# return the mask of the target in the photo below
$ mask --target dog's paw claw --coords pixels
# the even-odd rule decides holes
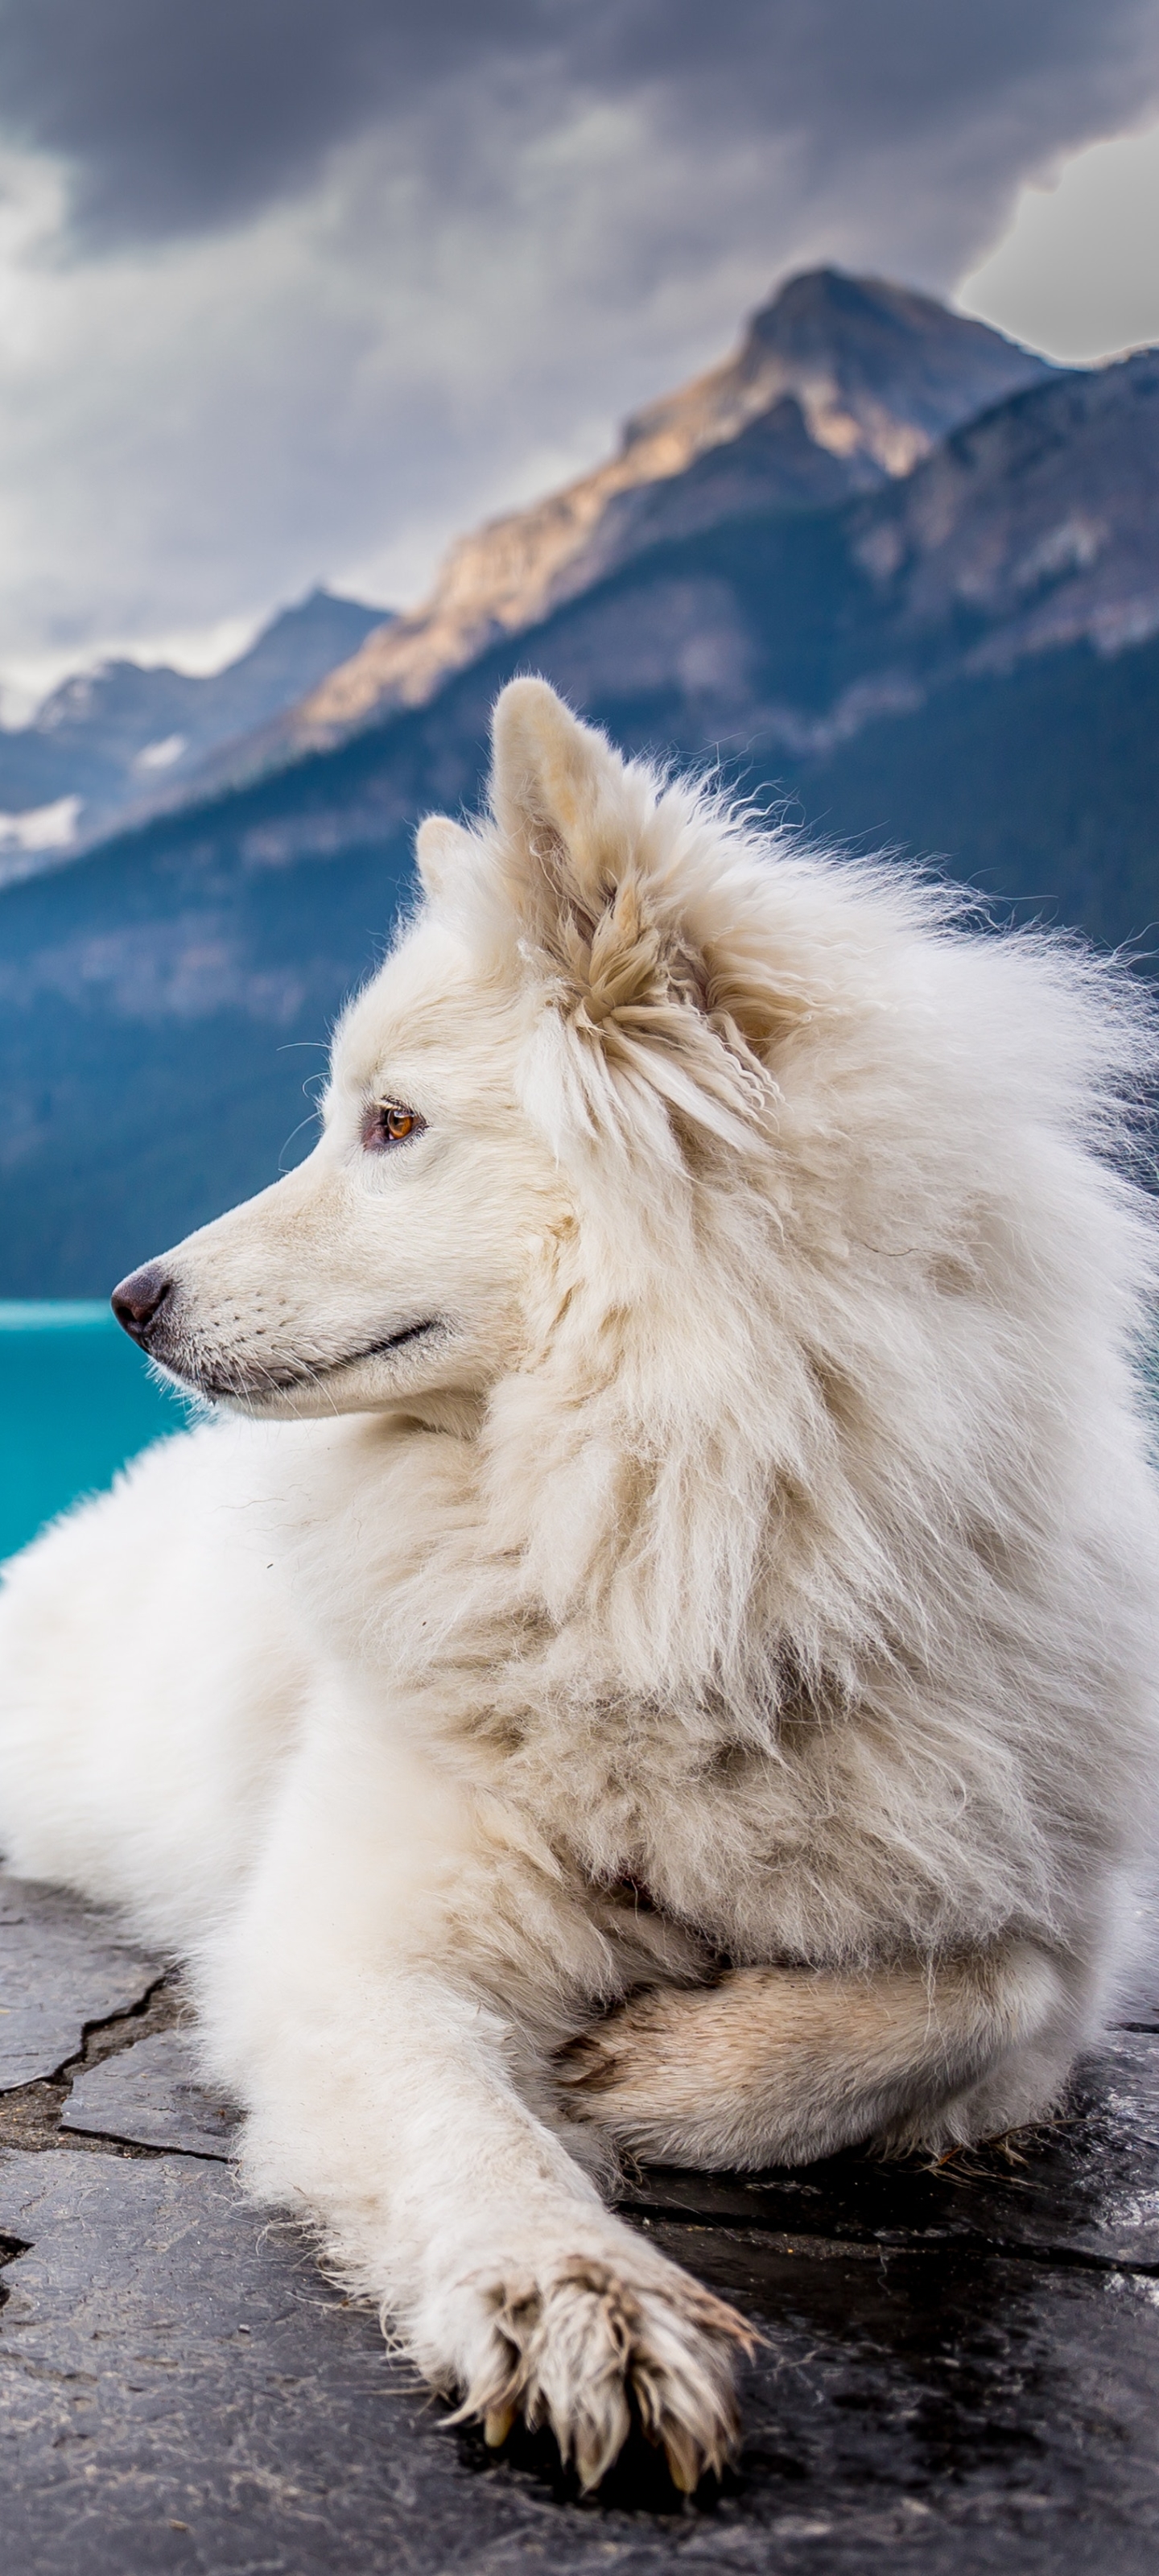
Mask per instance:
[[[601,2089],[617,2080],[624,2050],[605,2038],[600,2025],[569,2043],[554,2062],[557,2080],[573,2095]]]
[[[585,2492],[597,2487],[621,2449],[634,2421],[666,2457],[675,2487],[691,2495],[707,2472],[719,2473],[737,2443],[732,2363],[739,2349],[751,2353],[759,2339],[735,2311],[664,2261],[643,2258],[614,2264],[597,2256],[572,2257],[537,2280],[482,2289],[489,2320],[483,2348],[457,2420],[481,2419],[487,2447],[500,2449],[519,2414],[531,2429],[547,2424]]]
[[[670,2433],[664,2440],[663,2447],[671,2481],[681,2494],[692,2496],[700,2482],[702,2471],[694,2450],[688,2443],[679,2441]]]

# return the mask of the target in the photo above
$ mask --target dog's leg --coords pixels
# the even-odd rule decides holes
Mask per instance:
[[[598,2125],[617,2145],[649,2161],[717,2168],[805,2162],[869,2140],[889,2150],[938,2149],[1000,2131],[1041,2114],[1057,2093],[1075,2044],[1078,2011],[1070,1984],[1055,1961],[1026,1941],[949,1963],[928,1974],[898,1966],[865,1976],[755,1968],[732,1972],[715,1988],[693,1991],[654,1990],[634,1998],[565,2051],[559,2071],[573,2115]]]
[[[546,2052],[527,2040],[540,1976],[534,1939],[527,1940],[519,2018],[504,2010],[496,1972],[497,1870],[468,1801],[420,1760],[364,1738],[356,1750],[322,1741],[299,1760],[250,1899],[199,1970],[208,2060],[248,2107],[242,2169],[262,2200],[291,2204],[316,2226],[329,2258],[358,2292],[373,2299],[430,2381],[485,2421],[489,2441],[501,2442],[517,2414],[550,2425],[586,2487],[598,2482],[636,2417],[666,2451],[676,2482],[690,2490],[706,2468],[719,2468],[734,2441],[733,2365],[738,2346],[750,2340],[741,2320],[609,2212],[556,2127],[532,2106],[554,2101]]]

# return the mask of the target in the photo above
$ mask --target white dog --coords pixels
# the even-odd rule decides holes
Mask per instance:
[[[433,819],[418,836],[426,902],[338,1031],[322,1139],[303,1167],[123,1283],[117,1311],[157,1362],[222,1409],[56,1527],[11,1568],[3,1620],[0,1835],[14,1868],[116,1901],[195,1966],[209,2066],[246,2104],[244,2166],[254,2192],[309,2212],[346,2277],[384,2306],[424,2372],[502,2439],[516,2414],[548,2422],[591,2485],[638,2416],[687,2488],[729,2448],[739,2321],[603,2206],[615,2151],[709,2167],[806,2160],[856,2142],[936,2151],[1042,2114],[1101,2009],[1155,1772],[1157,1529],[1138,1364],[1157,1264],[1151,1206],[1122,1163],[1154,1037],[1127,979],[1062,942],[957,927],[951,902],[892,869],[826,862],[748,833],[702,793],[623,762],[536,680],[509,686],[496,713],[492,818],[475,830]]]

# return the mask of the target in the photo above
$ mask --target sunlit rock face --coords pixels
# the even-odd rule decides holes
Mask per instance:
[[[755,514],[824,510],[911,472],[939,438],[992,402],[1053,372],[1045,362],[990,329],[908,289],[820,269],[792,280],[752,320],[736,355],[629,420],[616,455],[568,487],[468,534],[453,547],[429,602],[403,619],[321,591],[275,619],[243,657],[209,678],[119,661],[64,681],[26,728],[0,736],[0,824],[10,808],[14,828],[0,839],[0,883],[36,871],[27,851],[88,846],[128,811],[143,815],[259,776],[393,712],[428,704],[453,676],[496,643],[523,633],[659,543],[690,538]],[[74,800],[55,840],[20,830],[20,817],[63,814],[66,797]]]
[[[553,611],[525,641],[534,666],[623,737],[699,756],[707,745],[825,756],[885,715],[913,714],[950,685],[1080,645],[1106,658],[1159,634],[1159,353],[1146,351],[1102,370],[1054,375],[989,408],[936,445],[911,471],[832,508],[773,512],[748,504],[676,544],[664,529],[649,548]],[[712,458],[662,491],[675,514],[687,488]],[[744,439],[728,454],[740,465]]]
[[[592,473],[528,509],[499,518],[457,543],[425,608],[375,635],[312,693],[284,724],[286,743],[318,745],[394,708],[425,704],[445,680],[499,636],[519,633],[661,538],[689,535],[751,511],[823,506],[910,470],[938,437],[1001,397],[1052,372],[1044,362],[980,323],[961,319],[933,300],[892,285],[821,270],[796,277],[752,320],[737,355],[629,420],[618,453]]]

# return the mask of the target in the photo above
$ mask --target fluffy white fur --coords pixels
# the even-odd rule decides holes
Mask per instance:
[[[1152,1208],[1124,1159],[1154,1037],[1128,978],[1045,936],[985,936],[896,869],[831,863],[750,833],[694,788],[625,764],[538,682],[518,681],[498,704],[491,819],[422,829],[425,904],[337,1032],[323,1138],[302,1168],[168,1254],[153,1354],[220,1409],[52,1530],[11,1567],[2,1618],[0,1834],[13,1866],[127,1905],[151,1935],[193,1958],[209,2064],[248,2106],[243,2161],[253,2191],[309,2213],[351,2281],[381,2302],[424,2371],[502,2438],[516,2410],[548,2421],[591,2484],[639,2414],[686,2487],[730,2445],[738,2321],[607,2211],[596,2186],[617,2144],[673,2161],[761,2165],[862,2141],[936,2149],[1031,2119],[1051,2103],[1104,1995],[1155,1777],[1156,1522],[1139,1367],[1157,1265]],[[374,1112],[391,1101],[416,1116],[406,1140],[385,1145]]]

